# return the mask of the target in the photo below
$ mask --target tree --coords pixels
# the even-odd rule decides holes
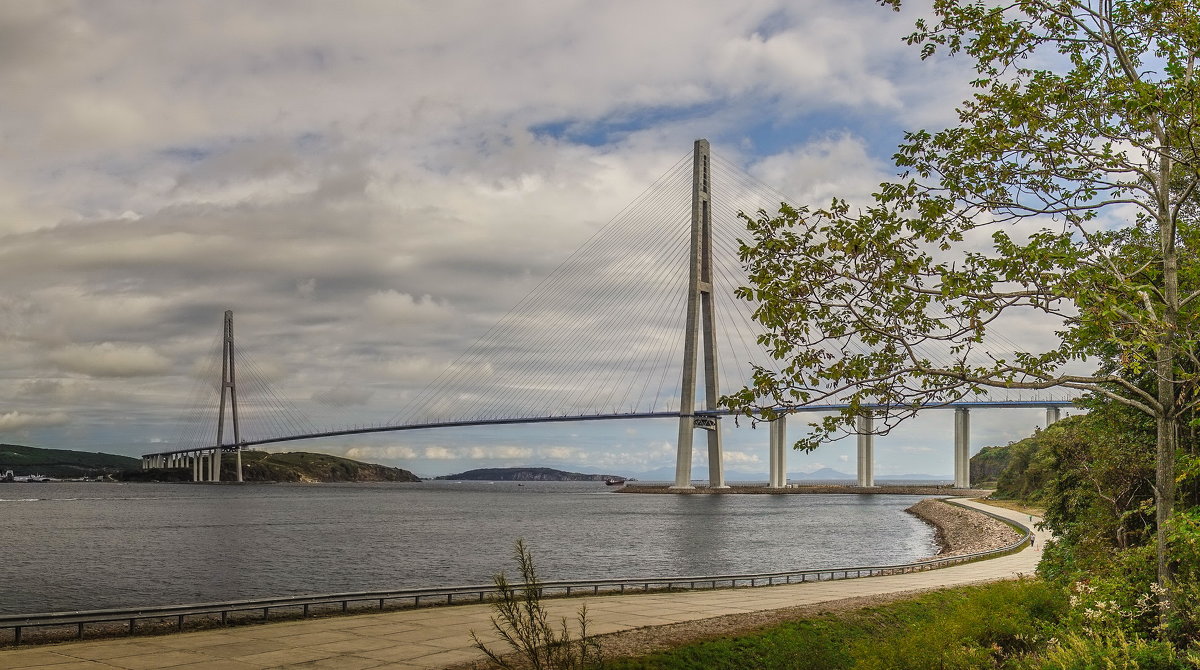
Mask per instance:
[[[958,125],[938,132],[908,132],[894,157],[900,172],[896,181],[882,184],[868,206],[855,210],[841,198],[822,208],[782,206],[778,215],[744,216],[752,239],[740,249],[752,282],[739,295],[759,303],[755,316],[767,331],[760,341],[785,364],[779,373],[757,368],[751,385],[725,399],[736,410],[769,419],[780,409],[837,398],[850,408],[817,424],[796,446],[811,449],[849,426],[865,406],[878,406],[881,433],[926,407],[942,405],[997,389],[1075,389],[1138,409],[1156,422],[1156,509],[1158,580],[1166,587],[1171,575],[1165,535],[1174,499],[1174,463],[1182,417],[1190,415],[1197,401],[1200,284],[1196,261],[1200,229],[1186,214],[1199,188],[1196,60],[1200,50],[1200,4],[1195,0],[934,0],[932,19],[919,21],[908,39],[926,59],[942,53],[971,59],[976,73],[972,97],[958,106]],[[1033,315],[1056,323],[1057,340],[1050,346],[999,349],[988,337],[998,324]],[[900,0],[878,0],[899,10]],[[1112,363],[1091,373],[1102,358]]]

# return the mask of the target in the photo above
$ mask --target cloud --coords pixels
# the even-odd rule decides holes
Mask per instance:
[[[502,460],[527,459],[534,455],[534,450],[527,447],[496,445],[497,446],[477,447],[472,447],[466,450],[466,457],[475,460]]]
[[[412,460],[420,456],[416,450],[407,446],[361,446],[347,448],[344,453],[346,458],[367,461],[378,459],[398,461]]]
[[[453,313],[452,309],[428,295],[416,297],[390,289],[376,292],[366,298],[364,306],[368,315],[381,322],[387,323],[436,322],[450,318]]]
[[[735,450],[724,450],[725,464],[739,464],[760,463],[761,460],[758,454]]]
[[[63,370],[98,377],[139,377],[165,374],[170,369],[170,361],[147,345],[136,345],[120,343],[105,342],[97,345],[70,345],[48,354],[49,360]]]
[[[422,455],[425,459],[435,460],[453,460],[461,457],[457,450],[452,449],[440,446],[431,446],[423,448]]]
[[[366,404],[372,396],[372,392],[367,389],[353,387],[347,384],[339,384],[339,385],[313,394],[312,399],[320,404],[331,407],[342,408]]]
[[[420,398],[421,389],[444,372],[471,383],[423,406],[446,418],[479,401],[486,388],[535,358],[554,355],[573,363],[529,376],[500,394],[514,403],[532,395],[572,404],[567,391],[613,388],[612,406],[633,403],[599,372],[633,350],[652,360],[680,360],[678,329],[668,325],[684,272],[662,260],[647,267],[666,289],[633,272],[578,277],[595,282],[526,319],[484,357],[459,358],[515,304],[688,151],[695,137],[709,137],[717,154],[785,193],[815,200],[868,193],[888,170],[891,125],[953,116],[945,101],[962,88],[952,63],[913,67],[919,56],[900,40],[928,3],[908,3],[901,14],[837,0],[694,2],[683,13],[675,0],[623,3],[514,1],[461,11],[434,3],[301,3],[301,11],[280,13],[267,3],[129,5],[85,2],[0,3],[0,123],[7,152],[21,160],[0,163],[0,371],[12,383],[13,410],[33,416],[38,401],[72,417],[71,429],[43,426],[45,444],[91,448],[102,431],[119,449],[175,433],[194,386],[189,369],[205,372],[203,398],[219,378],[221,314],[235,311],[241,401],[251,408],[263,386],[307,416],[363,424],[381,424]],[[656,468],[674,462],[673,434],[640,427],[599,441],[590,429],[526,444],[519,432],[481,441],[476,434],[405,440],[405,446],[341,446],[392,459],[427,459],[431,470],[458,468],[474,454]],[[584,342],[561,323],[598,334],[585,352],[543,349],[554,327],[562,342]],[[670,255],[671,249],[634,241],[621,252],[630,259]],[[656,409],[677,403],[677,392],[660,388]],[[94,386],[63,374],[103,378]],[[667,229],[658,217],[642,233]],[[720,368],[733,375],[745,356]],[[115,410],[125,418],[117,430],[109,418]]]
[[[69,423],[69,418],[64,412],[56,412],[45,414],[30,414],[14,411],[0,414],[0,431],[18,431],[30,428],[62,425]]]

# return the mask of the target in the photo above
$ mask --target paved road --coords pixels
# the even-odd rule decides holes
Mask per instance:
[[[469,633],[472,629],[489,642],[491,608],[486,605],[466,605],[255,625],[170,635],[75,642],[0,650],[0,670],[136,670],[162,668],[209,670],[259,670],[267,668],[393,669],[404,670],[439,668],[481,656],[472,646]],[[925,572],[849,580],[710,591],[614,595],[547,601],[554,620],[574,617],[579,605],[587,603],[591,631],[601,634],[637,628],[825,602],[854,597],[958,585],[1033,574],[1046,533],[1037,533],[1035,547],[1004,557]],[[971,504],[1028,524],[1028,515],[966,501]]]

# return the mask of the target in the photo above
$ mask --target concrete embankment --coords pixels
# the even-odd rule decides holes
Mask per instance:
[[[847,494],[878,494],[974,497],[985,497],[990,494],[991,490],[953,488],[944,486],[886,486],[864,487],[841,485],[790,485],[785,488],[768,488],[764,486],[737,485],[722,489],[712,489],[705,486],[698,486],[692,489],[673,489],[667,484],[642,484],[627,484],[615,491],[623,493],[666,494]]]
[[[980,552],[1000,548],[1017,541],[1021,536],[1012,526],[975,510],[964,508],[931,498],[919,502],[910,507],[906,511],[934,526],[936,540],[939,546],[938,558]]]

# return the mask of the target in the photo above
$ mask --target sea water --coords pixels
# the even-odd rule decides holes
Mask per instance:
[[[513,545],[522,537],[533,552],[540,577],[546,580],[728,574],[903,563],[936,553],[932,528],[903,511],[921,497],[896,495],[671,495],[621,494],[599,482],[428,482],[414,483],[326,484],[157,484],[64,483],[0,485],[0,614],[209,602],[259,597],[489,583],[498,570],[514,576]]]

